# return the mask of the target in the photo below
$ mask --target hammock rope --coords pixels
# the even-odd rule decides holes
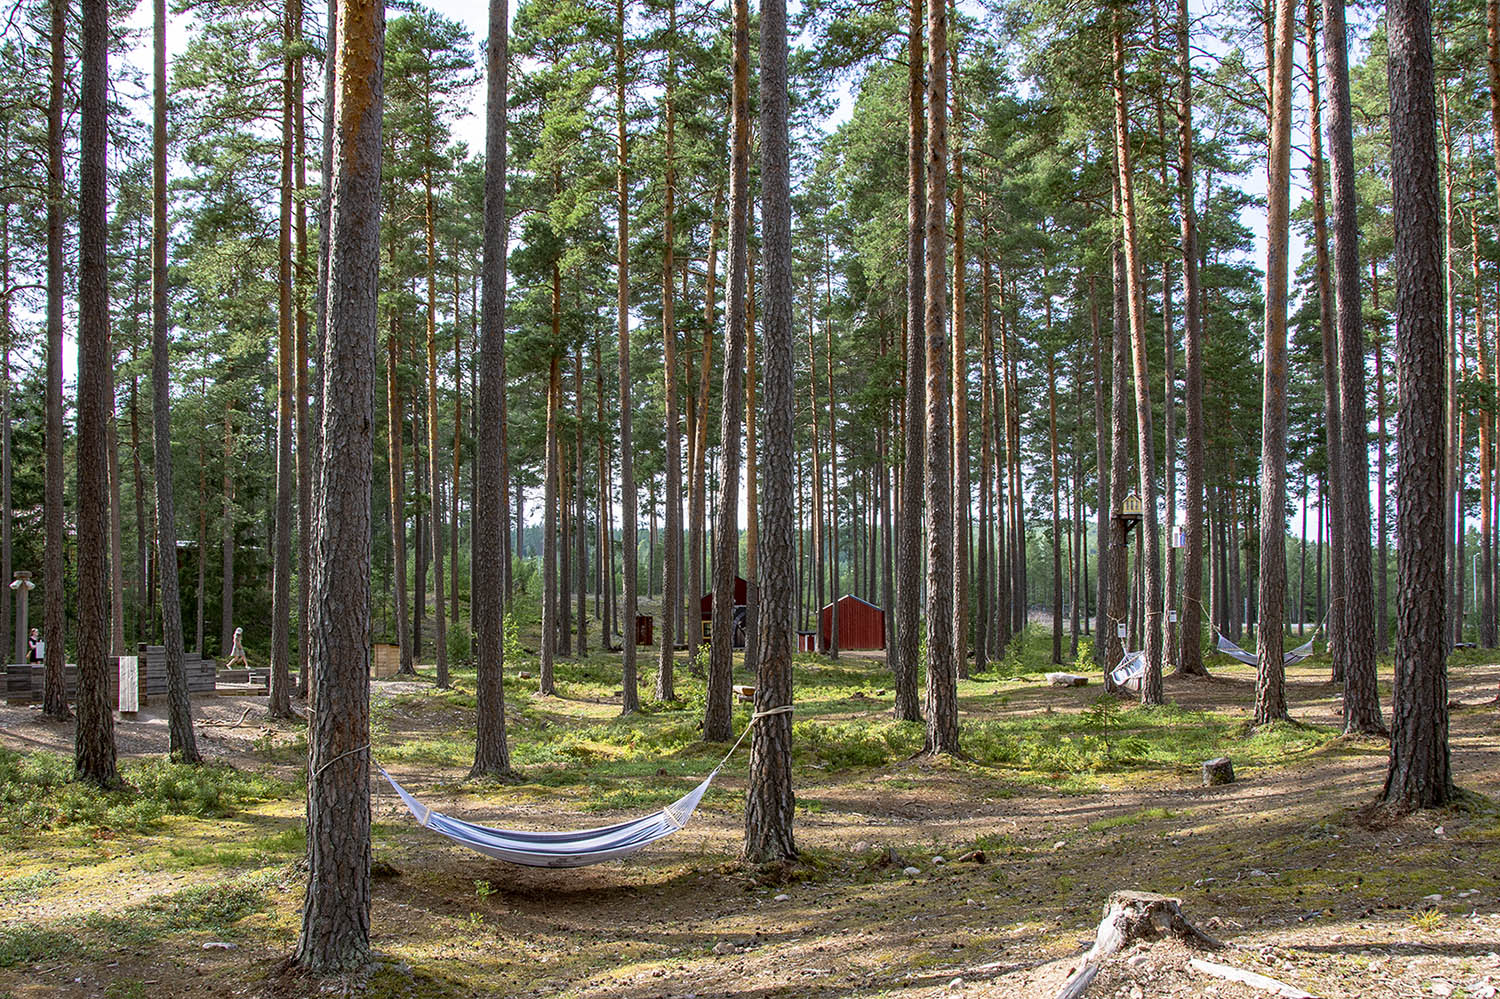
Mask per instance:
[[[754,712],[740,735],[716,767],[687,794],[654,813],[636,819],[589,829],[553,832],[534,832],[481,826],[435,811],[415,798],[382,767],[376,766],[420,825],[480,854],[518,865],[555,868],[580,867],[623,858],[684,828],[719,772],[726,765],[759,719],[793,712],[792,704]]]

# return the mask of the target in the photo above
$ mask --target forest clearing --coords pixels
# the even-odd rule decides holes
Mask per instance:
[[[1079,999],[1254,995],[1493,999],[1500,987],[1500,433],[1500,0],[759,0],[401,0],[12,1],[0,23],[0,844],[0,999],[253,995],[719,997],[976,995]]]
[[[880,661],[848,653],[836,663],[799,656],[794,755],[800,859],[786,877],[762,880],[738,866],[745,756],[732,761],[687,829],[626,861],[576,870],[533,870],[486,860],[418,827],[384,784],[375,791],[371,996],[1052,996],[1081,953],[1111,892],[1125,885],[1180,897],[1185,912],[1234,949],[1213,959],[1270,975],[1322,997],[1484,996],[1500,982],[1500,812],[1486,802],[1371,829],[1354,818],[1383,775],[1385,744],[1339,736],[1339,707],[1325,656],[1294,668],[1287,681],[1295,725],[1245,738],[1255,682],[1248,668],[1215,662],[1213,679],[1168,678],[1172,709],[1117,707],[1098,717],[1099,689],[1048,687],[1039,666],[960,683],[966,761],[920,757],[921,727],[889,721],[891,694]],[[259,698],[241,726],[243,697],[205,700],[198,737],[220,763],[203,776],[218,797],[205,806],[191,768],[160,763],[131,726],[163,727],[160,720],[121,724],[124,773],[163,814],[133,813],[136,796],[48,792],[7,807],[22,823],[1,842],[11,866],[0,884],[0,996],[39,997],[263,995],[296,936],[302,851],[303,730],[267,721]],[[527,777],[514,787],[465,780],[474,702],[471,671],[458,671],[448,692],[423,680],[375,682],[375,755],[402,782],[453,814],[525,828],[594,824],[661,805],[706,772],[723,750],[697,739],[695,704],[657,707],[624,720],[606,659],[559,665],[559,696],[538,699],[535,680],[510,680],[514,760]],[[1484,707],[1500,667],[1473,659],[1452,670],[1454,772],[1464,787],[1494,787],[1500,775],[1494,710]],[[1095,994],[1238,997],[1266,994],[1191,973],[1185,947],[1163,943],[1107,971]],[[1,765],[8,780],[47,752],[52,779],[66,779],[67,726],[18,725],[6,707]],[[1227,751],[1241,779],[1224,787],[1202,788],[1201,761]]]

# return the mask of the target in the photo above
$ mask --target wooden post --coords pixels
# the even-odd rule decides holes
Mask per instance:
[[[139,658],[135,656],[121,656],[117,658],[118,666],[118,709],[122,719],[134,719],[137,715],[140,700],[139,671]]]

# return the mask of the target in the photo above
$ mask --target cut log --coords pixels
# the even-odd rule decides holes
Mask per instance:
[[[1121,891],[1111,895],[1098,928],[1094,945],[1084,956],[1081,967],[1067,980],[1056,999],[1075,999],[1082,994],[1097,973],[1102,962],[1136,941],[1152,941],[1168,937],[1174,937],[1194,946],[1218,950],[1223,944],[1194,927],[1181,912],[1179,900],[1158,894],[1134,891]]]
[[[1222,979],[1241,983],[1251,987],[1272,993],[1285,999],[1317,999],[1314,995],[1296,987],[1258,973],[1198,959],[1190,959],[1189,964],[1191,968],[1203,974]]]
[[[1215,786],[1233,783],[1236,780],[1231,760],[1226,756],[1204,762],[1203,767],[1203,786]]]
[[[1088,684],[1090,678],[1086,676],[1062,672],[1048,672],[1045,678],[1050,685],[1064,687],[1082,687]]]

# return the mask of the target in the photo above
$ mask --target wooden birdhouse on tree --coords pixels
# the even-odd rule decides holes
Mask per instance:
[[[1115,518],[1122,522],[1126,535],[1143,520],[1143,504],[1138,494],[1132,493],[1124,499],[1122,505],[1115,513]]]

